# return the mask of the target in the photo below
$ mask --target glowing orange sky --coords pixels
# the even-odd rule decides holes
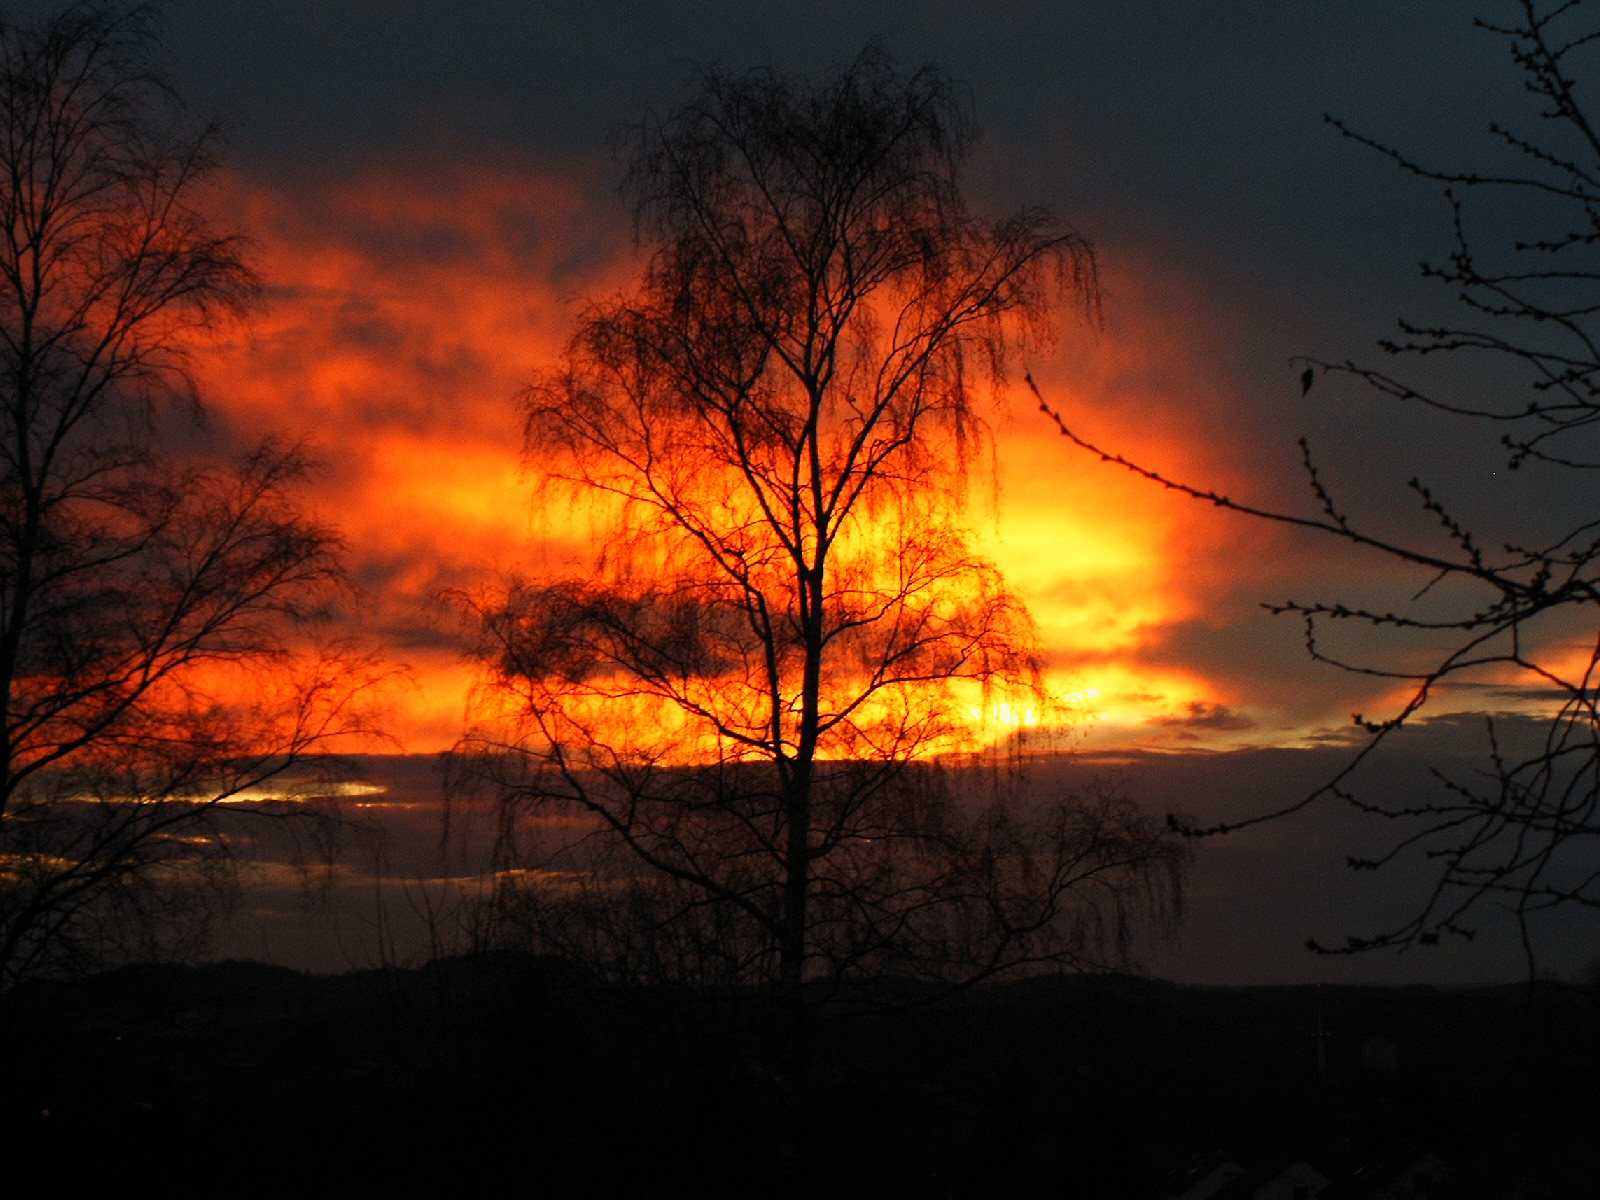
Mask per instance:
[[[465,634],[437,596],[522,565],[579,558],[585,549],[532,515],[528,482],[520,474],[519,392],[559,351],[582,298],[625,288],[634,262],[620,213],[595,208],[579,183],[558,174],[464,169],[424,178],[379,174],[293,197],[236,180],[228,216],[256,242],[256,259],[271,288],[262,312],[203,358],[203,383],[211,405],[241,432],[309,439],[327,464],[311,498],[317,514],[341,528],[363,598],[351,624],[411,668],[417,686],[400,697],[393,727],[406,750],[448,747],[459,732],[471,671],[460,656]],[[1238,686],[1156,652],[1176,623],[1207,621],[1242,559],[1263,554],[1275,536],[1101,465],[1063,444],[1021,392],[996,422],[1000,507],[977,502],[972,514],[980,543],[1031,607],[1049,658],[1051,686],[1108,725],[1149,736],[1198,714],[1213,728],[1252,701]],[[1192,348],[1214,335],[1173,282],[1149,264],[1106,261],[1108,320],[1102,331],[1065,317],[1059,345],[1029,361],[1041,388],[1092,433],[1178,473],[1223,487],[1240,482],[1237,467],[1208,447],[1207,424],[1228,406],[1227,386]]]

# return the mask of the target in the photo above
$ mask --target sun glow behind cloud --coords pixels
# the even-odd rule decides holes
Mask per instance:
[[[294,196],[237,180],[231,195],[232,219],[252,236],[270,291],[256,321],[203,356],[203,387],[229,426],[246,434],[308,439],[327,465],[311,496],[315,511],[342,531],[362,597],[347,621],[413,670],[417,687],[401,697],[396,731],[407,750],[436,749],[455,741],[474,674],[461,655],[471,637],[438,595],[491,580],[506,569],[578,561],[592,549],[583,519],[535,518],[522,462],[518,394],[560,354],[576,303],[626,287],[632,262],[621,214],[590,204],[581,182],[556,173],[465,168],[424,179],[377,173]],[[1242,701],[1189,668],[1144,661],[1177,622],[1204,619],[1218,548],[1241,535],[1210,511],[1071,453],[1019,392],[1012,413],[996,422],[999,506],[980,500],[971,516],[981,551],[996,562],[1033,614],[1046,657],[1046,687],[1073,724],[1156,734],[1193,712],[1213,712]],[[1105,332],[1065,323],[1061,346],[1029,364],[1043,388],[1128,447],[1216,478],[1192,430],[1151,424],[1149,414],[1174,410],[1174,398],[1140,394],[1161,385],[1148,364],[1181,359],[1182,347],[1134,302]],[[982,722],[1015,729],[1054,719],[1019,708],[981,714]]]

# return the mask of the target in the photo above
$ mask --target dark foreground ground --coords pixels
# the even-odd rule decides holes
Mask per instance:
[[[1600,1197],[1600,996],[1575,988],[1454,990],[1309,987],[1203,989],[1118,977],[1050,977],[997,986],[900,1015],[824,1019],[802,1113],[767,1051],[759,1005],[659,990],[601,988],[564,962],[502,955],[446,960],[421,969],[312,976],[252,963],[126,969],[72,984],[35,985],[12,995],[3,1013],[3,1127],[15,1154],[67,1178],[149,1179],[225,1189],[235,1180],[397,1189],[403,1194],[491,1187],[520,1194],[778,1196],[795,1170],[808,1172],[807,1195],[904,1197],[1403,1197]]]

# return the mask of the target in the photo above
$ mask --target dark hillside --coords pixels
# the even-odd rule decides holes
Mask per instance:
[[[1449,1168],[1431,1196],[1580,1195],[1599,1182],[1595,1151],[1596,1000],[1581,989],[1479,989],[1301,987],[1202,989],[1124,977],[1047,977],[999,985],[887,1016],[840,1015],[824,1021],[803,1115],[794,1116],[785,1079],[768,1065],[762,1006],[750,997],[703,997],[682,990],[603,988],[566,962],[512,954],[446,959],[423,968],[316,977],[252,963],[126,969],[74,983],[37,984],[12,994],[5,1009],[5,1121],[22,1141],[58,1163],[163,1178],[177,1157],[212,1172],[294,1176],[313,1169],[359,1183],[565,1186],[596,1195],[647,1196],[694,1184],[706,1195],[740,1194],[797,1154],[830,1195],[1175,1196],[1220,1161],[1263,1175],[1300,1159],[1333,1181],[1327,1197],[1377,1195],[1400,1163],[1429,1154]]]

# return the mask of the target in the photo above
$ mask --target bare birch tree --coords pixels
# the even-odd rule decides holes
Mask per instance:
[[[951,765],[974,745],[984,704],[1036,695],[1036,657],[1029,619],[994,567],[972,552],[961,504],[986,433],[981,414],[1017,340],[1045,335],[1061,298],[1095,304],[1094,258],[1086,241],[1047,212],[1033,208],[993,222],[968,211],[957,178],[974,130],[957,88],[934,67],[904,76],[874,47],[841,75],[818,87],[764,70],[707,74],[695,99],[634,131],[626,190],[650,258],[636,292],[588,307],[562,367],[536,383],[527,399],[527,457],[548,500],[566,497],[604,530],[594,562],[578,577],[528,579],[480,602],[488,674],[469,748],[502,784],[508,865],[558,872],[516,876],[535,919],[587,906],[582,936],[652,971],[666,958],[703,979],[772,986],[796,1019],[817,987],[890,976],[970,982],[1031,963],[1117,963],[1135,916],[1171,909],[1184,856],[1179,844],[1122,797],[1021,797],[998,775]],[[574,819],[564,855],[530,854],[525,833]]]

